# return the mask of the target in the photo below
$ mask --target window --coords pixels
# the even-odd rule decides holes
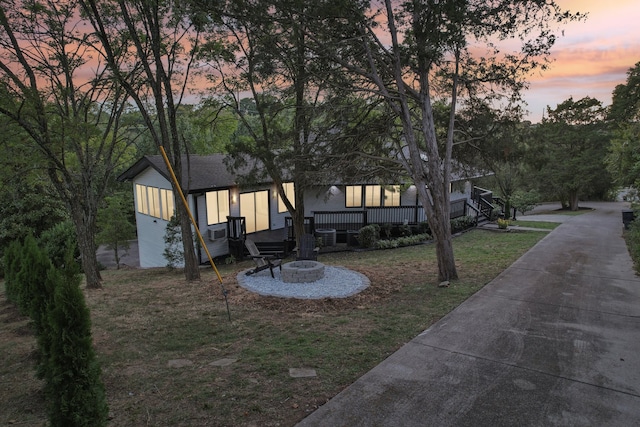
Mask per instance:
[[[147,201],[147,195],[146,186],[141,185],[136,183],[136,190],[137,208],[138,212],[144,214],[148,215],[149,213]]]
[[[240,193],[240,216],[245,217],[246,221],[246,232],[251,233],[270,229],[269,228],[269,192],[265,190],[266,191],[262,191],[247,193]]]
[[[289,182],[287,183],[283,183],[284,192],[286,196],[295,209],[295,203],[294,182]],[[286,205],[280,195],[278,198],[278,213],[283,213],[287,211]]]
[[[377,185],[366,185],[365,188],[365,207],[377,207],[381,206],[381,186]]]
[[[390,186],[384,186],[384,198],[383,202],[384,206],[400,206],[400,185],[392,185]]]
[[[346,186],[346,200],[345,207],[362,207],[362,186]]]
[[[366,207],[376,207],[385,206],[389,207],[394,206],[400,206],[400,197],[401,193],[399,185],[390,185],[386,186],[374,185],[366,185],[364,188],[364,203]],[[346,186],[346,207],[362,207],[362,196],[363,186]]]
[[[164,189],[160,189],[160,195],[162,206],[162,219],[169,221],[175,213],[174,198],[172,190]]]
[[[157,218],[161,218],[160,209],[160,195],[159,188],[151,187],[147,187],[147,191],[149,206],[149,215]]]
[[[169,220],[174,213],[175,209],[173,191],[168,189],[161,189],[156,187],[152,187],[139,184],[136,184],[136,191],[137,211],[142,214],[149,215],[153,217]]]
[[[229,190],[222,190],[207,192],[206,195],[207,224],[209,225],[222,223],[226,221],[229,214]]]

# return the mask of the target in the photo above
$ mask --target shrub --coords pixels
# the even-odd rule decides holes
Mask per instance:
[[[500,218],[497,220],[497,224],[500,229],[507,229],[510,223],[509,220]]]
[[[49,278],[55,291],[48,315],[50,330],[46,380],[46,394],[50,401],[49,418],[51,426],[105,426],[107,421],[108,409],[106,402],[104,386],[101,379],[101,371],[92,346],[90,315],[80,288],[80,275],[75,271],[64,271],[51,267]]]
[[[167,225],[164,238],[165,244],[165,248],[163,254],[164,257],[167,261],[167,268],[172,269],[183,266],[184,262],[184,257],[183,250],[181,229],[180,224],[176,216],[173,215]]]
[[[502,214],[502,210],[498,207],[494,207],[490,214],[490,221],[495,221]]]
[[[476,221],[474,217],[470,216],[464,216],[462,217],[455,218],[451,220],[451,225],[452,233],[456,233],[473,227],[476,225]]]
[[[389,239],[391,238],[393,226],[389,223],[386,223],[381,226],[381,232],[385,239]]]
[[[376,241],[380,240],[380,226],[377,224],[371,224],[361,228],[358,233],[358,241],[360,245],[365,248],[369,248],[374,247]]]
[[[416,234],[416,235],[401,237],[397,239],[389,240],[380,240],[375,243],[375,248],[380,249],[389,249],[418,244],[430,239],[432,237],[428,234]]]
[[[404,224],[400,226],[399,227],[399,232],[402,237],[410,236],[413,234],[412,231],[411,226],[408,225],[408,224]]]
[[[636,218],[630,225],[628,230],[625,234],[626,239],[630,254],[636,266],[636,270],[640,265],[640,217],[638,217],[638,212],[636,212]]]
[[[514,207],[523,214],[533,209],[540,199],[540,194],[533,190],[525,192],[521,190],[517,190],[511,197],[511,201]]]
[[[4,263],[5,294],[8,301],[16,305],[19,303],[19,286],[17,277],[21,267],[21,260],[22,246],[20,242],[15,240],[10,243],[5,251],[3,259]]]
[[[50,259],[53,264],[58,267],[62,267],[67,253],[71,250],[73,254],[73,260],[78,259],[80,254],[74,227],[72,221],[65,221],[55,225],[42,233],[39,239],[39,243]]]
[[[18,289],[18,306],[22,314],[28,315],[34,320],[36,328],[36,334],[41,324],[41,316],[43,308],[43,288],[47,272],[51,265],[50,261],[43,250],[38,247],[36,240],[32,235],[28,235],[24,241],[20,255],[20,269],[16,276]]]
[[[431,231],[429,225],[427,221],[423,221],[418,224],[417,229],[418,234],[431,234]]]

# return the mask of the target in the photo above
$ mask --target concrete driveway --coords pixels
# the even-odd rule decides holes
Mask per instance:
[[[490,283],[460,306],[399,350],[301,422],[300,426],[640,426],[640,278],[636,276],[622,234],[621,211],[629,205],[622,203],[587,203],[594,211],[579,216],[565,217],[566,221]]]

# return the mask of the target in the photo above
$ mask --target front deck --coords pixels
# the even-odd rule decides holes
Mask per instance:
[[[332,252],[342,250],[346,250],[351,246],[357,246],[353,239],[361,228],[369,224],[390,225],[393,229],[406,225],[414,228],[426,221],[426,215],[422,206],[400,206],[398,207],[369,207],[361,210],[325,211],[314,211],[312,216],[305,218],[305,227],[308,233],[317,235],[319,230],[335,230],[335,243],[329,246],[321,247],[321,252]],[[247,254],[244,242],[247,238],[253,240],[260,251],[267,254],[278,253],[289,254],[295,246],[295,235],[293,229],[291,217],[287,217],[283,228],[246,234],[243,217],[228,217],[227,233],[230,253],[238,259],[243,259]],[[469,206],[466,199],[459,199],[451,202],[451,219],[469,214]]]

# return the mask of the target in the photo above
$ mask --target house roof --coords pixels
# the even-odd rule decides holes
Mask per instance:
[[[225,163],[226,154],[214,154],[204,156],[192,155],[188,156],[188,161],[186,155],[182,157],[183,176],[182,188],[187,189],[189,193],[193,193],[220,188],[229,188],[239,185],[238,177],[248,174],[251,170],[261,166],[250,164],[236,174],[230,173]],[[143,157],[118,177],[118,181],[131,181],[138,175],[150,167],[156,170],[169,182],[171,179],[162,156],[158,155],[149,155]],[[459,163],[454,161],[452,167],[452,182],[488,175],[484,172],[465,168]],[[366,184],[354,182],[350,185]],[[337,181],[330,184],[338,184]]]
[[[227,188],[237,185],[236,179],[236,175],[229,172],[224,162],[226,155],[222,154],[214,154],[212,155],[203,156],[191,155],[182,157],[182,164],[183,172],[181,185],[183,189],[188,189],[189,193],[218,188]],[[158,155],[151,155],[143,157],[118,177],[118,181],[130,181],[149,167],[153,168],[169,181],[171,180],[168,170],[162,156]]]

